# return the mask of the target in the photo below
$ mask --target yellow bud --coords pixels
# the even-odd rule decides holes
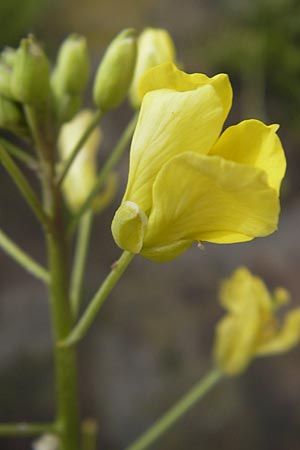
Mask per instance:
[[[96,157],[101,138],[101,133],[100,128],[95,128],[81,149],[74,161],[68,173],[63,185],[64,194],[67,202],[72,211],[77,211],[83,203],[94,186],[96,179]],[[75,145],[93,119],[93,113],[87,109],[77,114],[74,119],[63,126],[59,135],[58,146],[62,160],[67,160]]]
[[[129,201],[124,201],[116,212],[112,222],[112,233],[115,241],[120,248],[135,253],[139,253],[142,249],[145,231],[146,229],[148,220],[146,214],[139,207],[136,203]]]
[[[18,129],[20,125],[22,122],[22,114],[20,110],[16,104],[10,100],[0,95],[0,127],[12,130]]]
[[[94,99],[95,103],[102,111],[106,111],[115,108],[121,104],[127,95],[130,84],[132,80],[136,57],[136,46],[135,31],[132,29],[126,29],[119,34],[111,43],[107,49],[97,71],[94,87]]]
[[[53,73],[51,81],[54,91],[58,94],[65,93],[73,95],[81,94],[84,90],[88,81],[89,67],[89,63],[86,38],[78,35],[74,34],[68,37],[62,44],[59,50],[56,66]]]
[[[14,97],[17,101],[28,104],[38,104],[46,101],[50,93],[49,70],[49,63],[47,58],[41,47],[32,35],[27,38],[29,39],[23,39],[16,53],[13,67],[11,83],[11,90]]]
[[[138,47],[137,60],[133,79],[129,93],[129,98],[131,103],[134,108],[139,109],[141,102],[138,93],[138,85],[141,78],[146,71],[155,66],[164,63],[164,62],[175,61],[176,53],[174,44],[169,34],[166,30],[162,29],[146,28],[141,34],[138,40]]]

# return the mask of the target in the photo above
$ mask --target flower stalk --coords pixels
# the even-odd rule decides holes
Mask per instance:
[[[221,372],[215,369],[203,378],[189,391],[178,401],[159,419],[143,434],[133,443],[124,450],[144,450],[150,447],[155,442],[173,425],[214,387],[222,378]]]
[[[26,253],[21,249],[0,229],[0,247],[10,256],[16,261],[26,270],[37,278],[44,282],[48,284],[50,280],[49,272],[43,267],[35,261]]]
[[[60,348],[64,348],[71,347],[80,341],[84,336],[94,320],[104,302],[115,285],[133,258],[134,254],[124,251],[118,261],[113,264],[111,272],[104,281],[94,296],[86,310],[77,324],[67,338],[58,343]]]

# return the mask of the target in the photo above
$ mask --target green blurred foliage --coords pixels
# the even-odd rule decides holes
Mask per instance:
[[[0,5],[0,46],[4,45],[17,46],[18,42],[23,35],[28,33],[29,30],[34,31],[45,6],[48,0],[1,0]]]

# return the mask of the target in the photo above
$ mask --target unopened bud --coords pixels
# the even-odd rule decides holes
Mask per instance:
[[[146,229],[148,220],[146,214],[139,207],[136,203],[129,201],[124,201],[116,212],[111,225],[113,237],[118,246],[123,249],[133,253],[139,253],[142,249],[144,240],[145,230]]]
[[[72,95],[76,95],[81,94],[84,90],[88,81],[89,67],[89,60],[86,39],[82,36],[74,34],[68,37],[62,44],[59,50],[56,66],[53,73],[51,81],[54,91],[59,94],[62,93],[66,93]]]
[[[132,80],[136,57],[136,44],[135,31],[132,29],[126,29],[119,34],[111,43],[107,49],[101,62],[97,72],[94,87],[94,100],[96,104],[102,111],[106,111],[115,108],[121,104],[127,95],[130,84]]]
[[[94,187],[96,179],[96,157],[101,138],[101,131],[98,127],[93,130],[73,162],[67,175],[63,185],[64,194],[67,202],[72,211],[77,211],[86,199],[92,188]],[[90,124],[94,116],[91,110],[83,110],[70,122],[64,125],[61,129],[58,145],[62,160],[67,160],[72,152],[79,139]]]
[[[13,95],[11,89],[11,79],[12,71],[10,67],[1,59],[0,60],[0,95],[2,95],[7,98],[13,99]]]
[[[59,124],[70,121],[78,112],[81,106],[82,100],[81,95],[77,95],[61,94],[59,97],[55,98],[55,116]]]
[[[137,60],[135,68],[133,80],[129,92],[129,98],[131,103],[134,108],[139,109],[141,101],[138,95],[138,85],[141,78],[146,71],[155,66],[164,63],[164,62],[175,61],[176,54],[174,45],[170,35],[166,30],[162,29],[146,28],[141,34],[138,39],[138,45]]]
[[[27,39],[23,39],[20,46],[17,50],[13,67],[11,83],[11,90],[14,97],[18,102],[29,104],[38,104],[46,101],[50,93],[49,70],[49,63],[47,58],[41,47],[32,35]]]
[[[12,130],[18,129],[22,121],[22,114],[18,106],[12,101],[0,95],[0,127],[7,129]]]

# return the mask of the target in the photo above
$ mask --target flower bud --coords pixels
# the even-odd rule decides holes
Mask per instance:
[[[17,101],[28,104],[38,104],[46,101],[50,93],[49,70],[49,63],[47,58],[41,47],[37,42],[34,37],[30,35],[28,39],[23,39],[16,53],[12,74],[11,85],[11,90],[14,97]]]
[[[135,31],[131,29],[126,29],[119,34],[111,43],[106,51],[97,71],[94,87],[94,100],[96,104],[101,110],[106,111],[117,107],[126,97],[132,79],[136,58],[136,46]]]
[[[112,222],[112,233],[115,241],[119,247],[133,253],[139,253],[143,247],[144,235],[148,220],[146,215],[143,210],[141,210],[137,204],[131,201],[124,201],[116,212]]]
[[[13,99],[13,97],[11,89],[11,76],[12,72],[11,68],[1,59],[0,60],[0,95],[2,95],[7,98]]]
[[[81,95],[76,95],[62,94],[57,98],[55,98],[54,109],[55,107],[55,116],[59,124],[70,121],[78,112],[81,106],[82,100]]]
[[[137,60],[135,68],[133,80],[129,92],[129,98],[133,107],[137,109],[140,107],[141,101],[138,95],[138,85],[141,78],[146,71],[155,66],[165,62],[174,61],[176,56],[175,47],[169,34],[166,30],[162,29],[146,28],[141,34],[138,39],[138,45]]]
[[[22,122],[22,114],[20,110],[16,104],[10,100],[0,95],[0,127],[7,129],[12,130],[18,129],[20,125]]]
[[[64,182],[63,187],[65,198],[72,211],[77,211],[83,203],[94,186],[96,179],[96,156],[101,138],[101,133],[100,128],[95,128],[79,152],[72,164]],[[59,151],[63,160],[67,160],[78,141],[93,119],[93,113],[88,110],[83,110],[70,122],[64,125],[61,130],[58,142]]]
[[[56,66],[52,76],[51,83],[54,90],[57,94],[64,93],[72,95],[81,94],[84,90],[88,81],[89,67],[89,63],[86,39],[82,36],[74,34],[68,37],[62,44],[59,50]]]
[[[16,55],[16,50],[10,47],[5,47],[3,51],[1,53],[1,60],[10,67],[12,68],[13,67]]]

